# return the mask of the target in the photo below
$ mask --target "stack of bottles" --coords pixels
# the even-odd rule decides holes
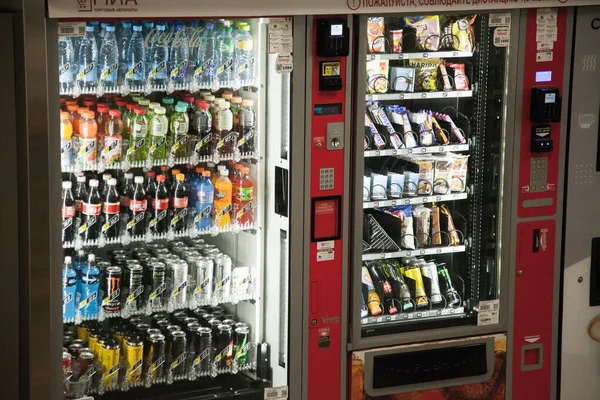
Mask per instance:
[[[155,243],[145,248],[136,248],[128,250],[113,250],[109,256],[102,257],[79,250],[69,256],[65,256],[63,271],[63,322],[77,322],[89,320],[104,320],[108,318],[121,317],[126,318],[137,315],[149,315],[161,311],[174,311],[184,309],[194,309],[200,306],[233,303],[253,298],[253,272],[250,267],[233,264],[231,258],[219,250],[216,246],[204,243],[200,238],[188,242],[176,241],[168,245]]]
[[[254,42],[248,22],[224,20],[216,21],[205,20],[201,21],[140,21],[115,23],[111,22],[87,22],[84,37],[59,36],[59,80],[62,93],[70,93],[81,91],[86,93],[123,91],[123,87],[133,90],[159,90],[193,88],[237,87],[254,84],[255,69]]]
[[[148,167],[166,164],[172,165],[190,162],[194,164],[204,160],[240,159],[243,155],[255,153],[255,114],[252,100],[234,96],[234,92],[225,90],[218,99],[208,91],[202,91],[195,97],[187,92],[176,93],[171,97],[163,97],[160,102],[155,102],[134,93],[127,98],[107,94],[98,101],[92,96],[82,96],[77,99],[62,98],[61,103],[61,167],[78,171],[85,170],[126,169],[130,167]]]
[[[170,313],[158,312],[150,316],[141,316],[127,320],[116,318],[102,322],[91,321],[76,325],[66,325],[63,334],[63,372],[65,397],[71,399],[80,398],[87,394],[102,394],[106,392],[141,387],[150,387],[157,384],[186,380],[193,381],[206,376],[215,376],[221,373],[234,373],[255,368],[255,357],[251,339],[250,326],[220,307],[202,307],[192,311],[186,310]]]

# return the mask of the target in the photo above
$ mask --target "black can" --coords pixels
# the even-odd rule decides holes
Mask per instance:
[[[213,341],[211,328],[204,327],[200,327],[197,331],[194,337],[194,357],[193,366],[197,376],[204,376],[210,374],[213,350]]]
[[[232,314],[226,314],[224,315],[223,316],[223,320],[235,320],[237,322],[236,316]]]
[[[125,254],[120,254],[113,257],[113,265],[117,265],[122,267],[126,266],[128,258]]]
[[[237,321],[233,319],[223,319],[222,324],[229,325],[233,327],[236,325]]]
[[[221,320],[215,318],[208,320],[208,328],[209,326],[212,330],[212,334],[214,338],[217,338],[218,336],[218,326],[221,325]]]
[[[147,338],[148,350],[146,354],[146,362],[144,364],[148,366],[144,377],[147,385],[150,385],[161,382],[165,374],[163,374],[165,361],[165,336],[159,333],[155,333],[148,336]],[[146,346],[144,346],[145,351]]]
[[[136,326],[136,330],[139,334],[141,338],[145,345],[145,343],[146,339],[148,330],[151,328],[149,324],[145,323],[141,323],[137,325]]]
[[[235,328],[235,337],[234,344],[235,358],[237,362],[239,367],[245,366],[248,362],[248,354],[251,345],[250,340],[250,334],[249,327],[242,326]]]
[[[184,377],[186,369],[187,345],[187,341],[186,334],[181,331],[172,331],[170,339],[168,357],[169,372],[175,379]]]
[[[127,293],[126,304],[128,309],[133,312],[142,311],[145,304],[144,299],[143,270],[142,265],[129,264],[126,269],[127,273],[127,279],[125,283],[127,287]]]
[[[208,327],[209,325],[209,321],[212,319],[214,319],[210,313],[204,313],[199,320],[202,326]]]
[[[145,323],[145,319],[144,318],[140,316],[135,316],[137,317],[130,318],[128,321],[128,326],[130,329],[131,330],[135,330],[137,325],[140,324]]]
[[[168,330],[167,329],[171,324],[169,320],[163,319],[161,320],[156,322],[156,328],[159,329],[160,329],[161,333],[166,336],[168,334]]]
[[[215,360],[218,368],[224,369],[230,367],[232,363],[233,355],[233,328],[229,325],[220,324],[217,328],[218,330],[218,334],[216,339],[217,347],[217,352],[215,356]]]
[[[225,314],[222,310],[213,310],[213,312],[211,314],[212,317],[215,318],[220,319],[222,320]]]
[[[77,343],[72,343],[68,345],[68,351],[71,355],[73,360],[76,360],[78,357],[80,351],[83,347],[81,344]]]
[[[153,309],[165,307],[166,303],[166,269],[164,264],[160,262],[154,262],[150,267],[150,290],[148,302]]]
[[[183,321],[185,326],[186,326],[191,323],[194,322],[198,323],[199,322],[197,318],[193,317],[185,317]]]
[[[185,326],[184,320],[189,317],[186,311],[178,311],[174,313],[173,314],[173,322],[182,326]]]
[[[106,290],[104,294],[104,298],[102,300],[102,307],[105,312],[114,313],[119,313],[121,306],[121,267],[108,267],[106,270],[106,276],[105,280],[106,284]]]
[[[137,259],[139,254],[144,253],[148,253],[148,252],[145,247],[136,247],[132,249],[132,258]]]

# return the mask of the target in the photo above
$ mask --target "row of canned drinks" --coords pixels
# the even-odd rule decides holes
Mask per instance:
[[[220,307],[207,308],[170,313],[160,312],[151,316],[135,317],[128,320],[117,318],[100,322],[90,321],[77,325],[66,325],[63,340],[63,371],[66,398],[77,398],[89,394],[101,394],[111,391],[165,384],[183,380],[194,380],[223,373],[234,373],[255,368],[255,356],[250,338],[250,327]]]
[[[200,306],[228,303],[235,303],[253,298],[253,268],[239,265],[234,266],[230,257],[219,250],[215,245],[204,243],[203,239],[198,238],[187,241],[175,241],[167,243],[153,243],[143,247],[114,250],[104,256],[104,261],[95,262],[97,255],[79,250],[74,255],[73,267],[69,268],[67,256],[64,269],[63,290],[63,321],[78,323],[82,321],[120,317],[126,318],[137,315],[149,315],[161,311],[171,312],[181,309],[194,309]]]

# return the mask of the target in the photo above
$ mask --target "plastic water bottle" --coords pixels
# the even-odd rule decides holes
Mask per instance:
[[[212,213],[214,197],[214,186],[211,180],[211,171],[203,171],[202,178],[197,181],[197,199],[195,203],[196,212],[195,223],[197,230],[202,231],[209,230],[212,226]]]
[[[91,21],[86,25],[93,27],[94,38],[96,39],[96,42],[98,42],[100,38],[100,25],[98,21]]]
[[[126,75],[126,83],[131,87],[138,87],[145,84],[145,46],[144,39],[142,35],[142,26],[138,25],[133,25],[133,34],[129,43],[127,54],[128,68]]]
[[[99,274],[100,272],[96,265],[95,256],[94,254],[89,254],[87,264],[81,269],[81,300],[79,304],[79,309],[83,319],[89,319],[96,318],[98,314],[99,308],[98,290],[99,288]]]
[[[229,21],[224,21],[224,25],[218,38],[216,47],[217,59],[216,75],[219,83],[222,86],[230,86],[231,82],[234,77],[233,71],[234,67],[234,40],[232,34],[232,29]]]
[[[167,43],[163,40],[156,40],[152,45],[148,57],[149,63],[148,78],[148,82],[152,87],[166,85],[167,81],[167,70],[169,55],[169,49]],[[156,28],[158,38],[159,37],[163,36],[165,31],[165,26],[157,23]]]
[[[215,47],[214,24],[209,22],[205,26],[205,28],[200,40],[200,44],[198,54],[196,61],[196,68],[194,72],[194,79],[197,84],[202,87],[211,87],[215,76]]]
[[[128,70],[128,57],[127,59],[129,45],[132,35],[132,26],[131,22],[121,22],[121,30],[118,39],[119,65],[119,86],[125,82],[125,77]]]
[[[98,41],[101,43],[104,39],[106,35],[106,27],[110,25],[109,24],[105,22],[101,22],[103,23],[100,23],[100,30],[98,36]]]
[[[73,89],[74,74],[76,70],[74,63],[74,50],[73,43],[70,37],[61,36],[58,41],[59,63],[59,80],[61,93]]]
[[[99,80],[104,89],[113,90],[117,88],[118,83],[119,55],[117,43],[114,32],[116,28],[113,26],[106,26],[106,32],[100,48],[99,58],[98,63],[99,61],[100,73]]]
[[[145,39],[150,32],[154,29],[154,22],[152,21],[146,21],[143,23],[143,27],[142,34],[144,38]]]
[[[235,69],[237,76],[241,83],[245,83],[251,81],[254,77],[254,68],[253,45],[253,38],[250,32],[250,26],[246,24],[245,25],[241,25],[236,38],[235,57],[236,65]]]
[[[188,32],[189,58],[188,73],[188,82],[192,80],[194,72],[196,69],[196,65],[198,57],[200,42],[202,31],[199,27],[199,20],[189,21]]]
[[[66,256],[64,260],[63,271],[62,277],[63,281],[62,287],[63,291],[63,321],[74,321],[76,314],[76,308],[77,272],[73,269],[72,260],[70,256]]]
[[[90,89],[95,87],[97,82],[97,66],[98,52],[96,40],[94,34],[94,26],[86,26],[86,33],[80,44],[78,60],[79,60],[79,65],[77,77],[77,82],[82,89]]]
[[[170,82],[177,86],[185,84],[187,81],[187,71],[189,60],[189,48],[185,24],[176,24],[175,33],[170,52],[169,59]]]

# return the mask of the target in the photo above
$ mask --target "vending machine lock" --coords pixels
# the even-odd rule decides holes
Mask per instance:
[[[553,149],[553,142],[551,138],[551,126],[547,124],[545,125],[536,125],[532,126],[531,139],[531,152],[537,153],[542,152],[551,152]]]
[[[531,93],[530,122],[535,123],[556,122],[560,122],[561,106],[561,99],[558,87],[548,86],[546,87],[532,87]]]
[[[317,27],[317,56],[322,57],[335,57],[348,56],[349,52],[349,30],[345,19],[319,19]]]

